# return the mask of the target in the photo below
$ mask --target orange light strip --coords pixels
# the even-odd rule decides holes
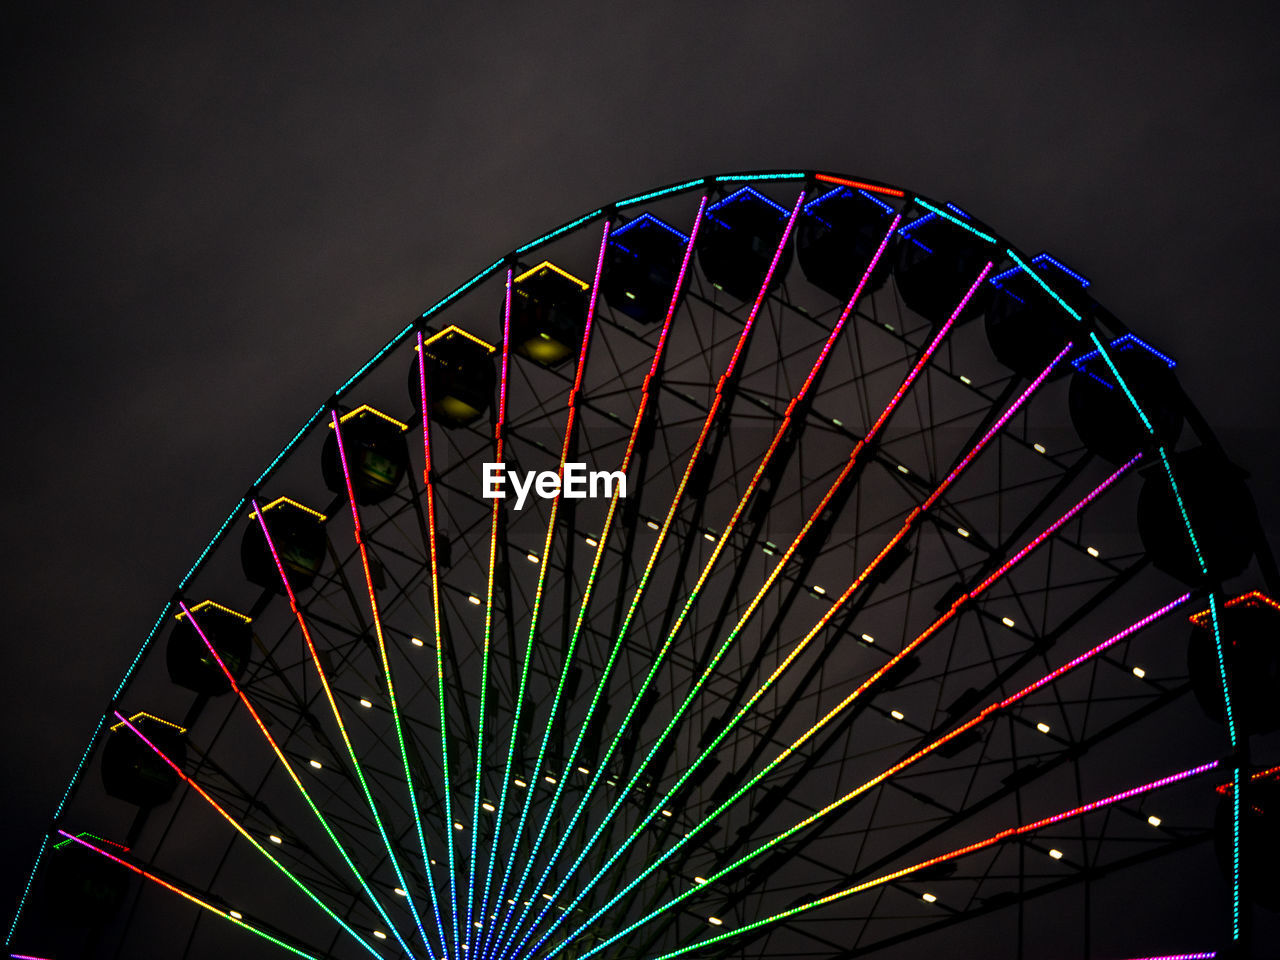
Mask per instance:
[[[1224,603],[1223,607],[1227,609],[1242,605],[1248,609],[1267,608],[1280,612],[1280,603],[1272,599],[1259,590],[1255,590],[1236,597]],[[1195,625],[1202,628],[1207,627],[1211,614],[1211,610],[1207,608],[1188,617],[1189,621]]]

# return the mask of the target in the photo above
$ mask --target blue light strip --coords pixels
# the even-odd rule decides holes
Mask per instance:
[[[1169,369],[1177,367],[1177,362],[1167,355],[1159,351],[1143,340],[1130,333],[1126,333],[1111,341],[1110,349],[1115,352],[1125,352],[1136,347],[1143,349],[1166,364]],[[1096,349],[1072,360],[1073,367],[1082,372],[1086,372],[1083,367],[1091,360],[1100,356],[1100,352]]]
[[[688,236],[659,218],[648,212],[644,212],[639,216],[629,221],[612,232],[612,238],[614,239],[645,223],[651,223],[661,228],[676,237],[683,243],[688,243]]]
[[[932,205],[917,196],[913,201],[918,205],[944,219],[968,231],[988,243],[996,243],[996,239],[991,235],[979,230],[956,216]],[[924,219],[922,218],[907,225],[906,230],[918,225]]]
[[[736,202],[745,195],[750,195],[766,204],[785,217],[791,213],[784,207],[750,186],[743,186],[710,206],[706,209],[708,214],[713,214],[721,208]]]

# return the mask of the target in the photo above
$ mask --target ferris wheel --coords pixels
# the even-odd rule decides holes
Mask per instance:
[[[1026,255],[963,209],[885,184],[809,170],[711,176],[652,190],[587,213],[499,258],[400,330],[319,406],[248,489],[179,583],[119,684],[58,808],[7,936],[10,957],[355,957],[499,960],[583,958],[946,956],[1072,957],[1239,956],[1273,930],[1280,885],[1262,866],[1280,852],[1280,655],[1268,640],[1280,625],[1279,578],[1242,475],[1182,389],[1155,330],[1131,331],[1090,297],[1088,279],[1049,254]]]

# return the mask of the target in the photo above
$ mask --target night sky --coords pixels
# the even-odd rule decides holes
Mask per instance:
[[[705,3],[638,4],[416,5],[103,4],[94,16],[44,3],[6,4],[5,352],[4,623],[5,828],[0,843],[0,900],[6,920],[54,806],[112,689],[178,580],[252,479],[325,397],[406,321],[506,250],[612,199],[708,173],[763,168],[822,169],[875,178],[958,203],[1031,253],[1045,248],[1095,281],[1091,291],[1129,326],[1178,359],[1184,387],[1246,470],[1272,543],[1280,542],[1280,413],[1276,384],[1276,210],[1280,202],[1280,44],[1272,11],[1184,4],[998,5],[981,12],[953,5]]]

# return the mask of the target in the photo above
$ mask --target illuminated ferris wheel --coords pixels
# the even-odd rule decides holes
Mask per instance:
[[[1024,255],[962,209],[883,184],[809,171],[715,176],[657,189],[588,213],[498,259],[402,329],[322,404],[250,487],[183,578],[118,686],[62,801],[7,938],[12,957],[352,957],[506,960],[569,958],[1002,956],[1036,958],[1243,955],[1280,902],[1280,884],[1259,865],[1280,854],[1280,727],[1277,572],[1242,477],[1178,384],[1175,361],[1091,300],[1086,278],[1048,254]]]

